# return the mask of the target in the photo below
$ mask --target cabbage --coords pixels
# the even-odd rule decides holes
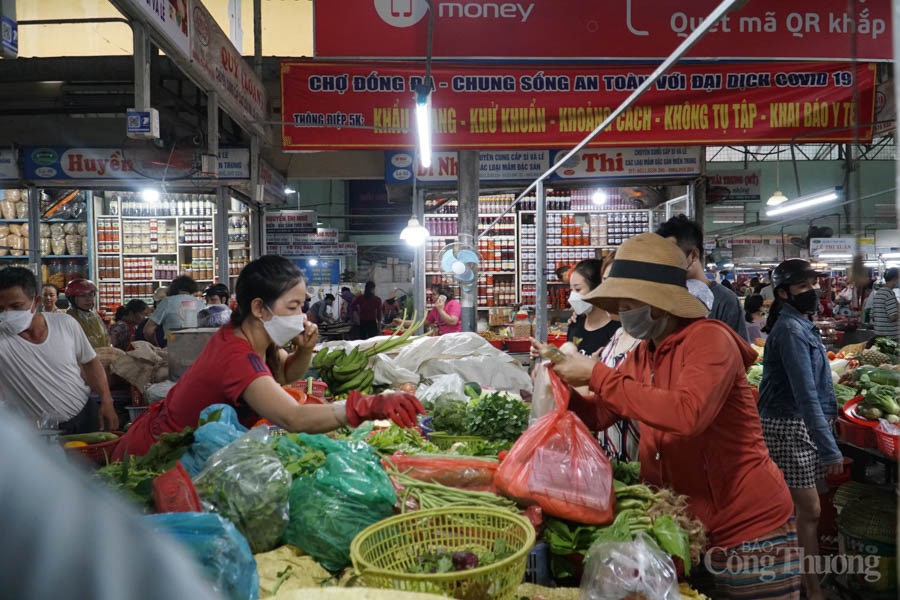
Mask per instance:
[[[751,366],[747,373],[748,382],[753,386],[758,388],[762,379],[763,369],[762,365],[758,364]]]

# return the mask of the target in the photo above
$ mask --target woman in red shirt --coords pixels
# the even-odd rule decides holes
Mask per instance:
[[[588,385],[594,397],[574,397],[570,407],[593,429],[603,429],[623,417],[640,422],[639,449],[642,479],[653,485],[665,486],[688,497],[690,512],[705,525],[711,544],[703,562],[715,581],[716,590],[704,592],[718,599],[799,598],[800,584],[797,538],[791,498],[783,478],[765,448],[755,396],[746,379],[746,369],[757,357],[750,347],[722,322],[704,318],[708,309],[686,288],[687,261],[676,245],[655,234],[647,232],[622,243],[608,277],[583,299],[620,317],[624,331],[643,342],[615,370],[582,355],[570,355],[554,368],[564,381],[574,386]]]
[[[424,412],[415,396],[401,393],[366,396],[352,391],[346,402],[321,405],[299,404],[283,389],[283,385],[303,378],[309,366],[318,335],[316,325],[305,320],[302,309],[306,296],[306,285],[302,274],[295,265],[283,257],[268,255],[251,262],[242,270],[236,285],[237,308],[232,312],[231,323],[220,328],[168,395],[135,421],[117,445],[113,460],[119,460],[124,454],[143,455],[162,433],[181,431],[185,427],[197,427],[201,410],[213,404],[224,403],[234,406],[242,423],[249,427],[261,417],[291,432],[323,433],[348,425],[355,427],[368,419],[392,419],[402,426],[414,426],[417,414]],[[282,347],[293,341],[297,349],[289,355]]]

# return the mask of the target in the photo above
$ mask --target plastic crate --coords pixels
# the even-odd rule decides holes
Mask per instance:
[[[859,425],[840,416],[836,420],[838,436],[844,441],[855,446],[862,448],[877,448],[877,442],[874,429]]]
[[[900,436],[895,435],[885,432],[880,429],[874,429],[878,450],[886,456],[895,460],[900,459]]]
[[[529,353],[532,344],[528,338],[511,338],[506,341],[506,348],[507,352],[516,353]]]
[[[550,554],[548,545],[543,542],[538,542],[529,553],[527,558],[524,582],[531,583],[542,586],[549,586],[553,583],[550,571]]]

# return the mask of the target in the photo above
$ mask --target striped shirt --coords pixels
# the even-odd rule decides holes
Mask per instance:
[[[882,287],[875,292],[872,307],[872,323],[873,321],[876,336],[886,336],[898,341],[900,320],[891,320],[891,318],[896,316],[900,311],[900,307],[892,289],[886,287]]]

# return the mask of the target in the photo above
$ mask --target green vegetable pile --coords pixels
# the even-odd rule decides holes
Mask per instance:
[[[406,429],[392,423],[389,428],[375,431],[367,436],[366,442],[382,455],[390,455],[400,451],[405,454],[440,453],[440,449],[420,435],[415,429]]]
[[[483,457],[497,457],[500,452],[510,450],[514,442],[508,441],[474,440],[473,441],[459,442],[452,445],[448,453],[462,456]]]
[[[898,342],[888,337],[878,337],[874,339],[874,346],[881,352],[890,356],[900,353],[900,346]]]
[[[616,498],[616,516],[612,524],[605,526],[586,526],[552,518],[546,520],[543,536],[551,551],[551,567],[555,576],[560,579],[573,576],[577,567],[568,555],[574,554],[587,555],[592,545],[598,542],[631,542],[640,531],[651,536],[665,552],[682,560],[688,575],[692,565],[699,563],[701,553],[706,543],[705,531],[702,524],[687,515],[685,498],[665,489],[654,492],[650,487],[640,484],[627,485],[615,480]]]
[[[152,508],[152,480],[175,466],[177,460],[190,448],[194,440],[194,429],[187,427],[179,433],[164,433],[144,456],[126,456],[124,460],[110,463],[97,471],[96,476],[108,485],[118,490],[123,496],[147,509]]]
[[[513,555],[514,552],[503,538],[498,538],[494,543],[492,550],[482,551],[473,548],[461,551],[451,551],[444,549],[439,549],[426,552],[416,557],[416,562],[408,572],[413,573],[437,574],[463,571],[491,565]]]
[[[515,441],[527,428],[531,408],[516,395],[500,391],[484,392],[477,398],[470,401],[467,408],[466,429],[468,434],[481,436],[493,440],[502,440]]]
[[[272,446],[288,473],[294,478],[312,474],[327,461],[323,451],[309,447],[297,434],[276,435],[272,442]]]
[[[763,366],[760,364],[755,364],[748,369],[747,376],[748,382],[754,387],[758,388],[761,382],[763,371]]]
[[[446,398],[442,396],[435,400],[432,416],[432,425],[435,431],[445,432],[450,435],[465,435],[467,432],[467,403],[453,398]]]
[[[386,469],[398,490],[401,512],[420,509],[425,510],[429,509],[453,507],[477,507],[500,508],[521,514],[515,502],[489,492],[466,491],[435,483],[424,482],[402,473],[391,464],[387,464]]]
[[[834,384],[834,390],[837,403],[839,407],[843,407],[846,403],[854,398],[858,395],[856,389],[840,384]]]

